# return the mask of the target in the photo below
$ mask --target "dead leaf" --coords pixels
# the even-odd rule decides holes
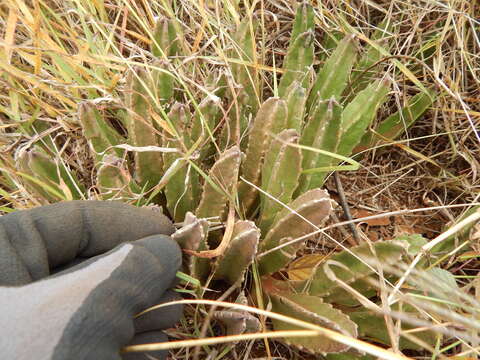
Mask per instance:
[[[378,232],[374,231],[369,231],[367,234],[368,237],[370,241],[375,242],[379,240],[379,236]]]
[[[366,224],[369,226],[386,226],[391,224],[391,219],[387,216],[383,216],[385,217],[381,217],[372,219],[370,219],[360,222]],[[380,215],[376,213],[363,209],[352,209],[352,214],[353,218],[358,219],[359,219],[376,215]]]
[[[287,272],[290,279],[293,280],[307,280],[312,276],[315,271],[317,266],[324,260],[327,255],[321,254],[310,254],[301,257],[291,263]]]

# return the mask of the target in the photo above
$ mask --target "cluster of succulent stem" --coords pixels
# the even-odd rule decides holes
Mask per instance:
[[[231,37],[236,42],[227,56],[240,61],[232,62],[230,74],[210,77],[204,86],[208,93],[202,100],[186,102],[174,70],[181,56],[180,33],[175,19],[160,19],[153,33],[151,52],[153,60],[145,66],[134,66],[129,69],[120,109],[105,110],[92,101],[86,101],[79,105],[78,119],[93,155],[96,172],[95,186],[100,198],[145,204],[153,201],[162,204],[174,221],[183,225],[173,236],[183,248],[192,252],[206,251],[218,245],[222,235],[217,225],[228,217],[228,210],[233,206],[236,214],[225,251],[213,260],[192,256],[186,260],[189,274],[203,283],[214,280],[224,281],[231,285],[238,284],[254,261],[262,279],[262,291],[274,311],[327,327],[352,336],[378,336],[381,319],[364,308],[358,309],[360,302],[338,284],[346,284],[368,298],[376,288],[367,280],[376,276],[376,265],[394,263],[407,256],[408,241],[394,241],[360,245],[316,262],[307,278],[278,280],[273,274],[287,270],[307,241],[317,239],[307,235],[320,228],[329,217],[334,203],[322,188],[328,174],[339,165],[341,157],[348,157],[381,141],[397,137],[421,115],[432,102],[433,93],[420,92],[409,100],[403,109],[376,123],[379,108],[389,99],[390,83],[388,76],[365,72],[382,57],[373,46],[362,51],[355,36],[346,33],[326,38],[331,54],[316,65],[316,42],[318,38],[313,7],[307,3],[298,4],[290,41],[274,96],[260,100],[260,76],[251,64],[255,56],[255,28],[246,18]],[[49,201],[79,197],[86,191],[59,160],[51,158],[40,145],[18,155],[19,170],[24,172],[25,185]],[[290,343],[314,353],[335,353],[349,351],[348,347],[323,337],[285,339]],[[234,312],[217,314],[215,318],[228,324],[229,333],[258,328],[255,320]],[[381,23],[372,40],[384,38],[392,29]],[[290,325],[274,320],[273,325],[276,330],[293,329]],[[225,113],[226,105],[235,102],[234,111]],[[415,348],[415,344],[407,342],[400,344],[406,348]],[[359,259],[376,259],[376,263],[369,264]],[[227,88],[236,89],[235,96],[228,94]],[[303,241],[281,245],[303,237]],[[430,341],[431,335],[427,332],[423,340]],[[338,310],[340,304],[346,311]]]

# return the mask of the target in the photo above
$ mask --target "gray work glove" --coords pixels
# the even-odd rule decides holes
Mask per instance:
[[[181,252],[178,245],[168,236],[175,230],[172,223],[164,216],[151,210],[114,202],[92,201],[71,201],[17,212],[0,217],[0,359],[11,360],[47,360],[80,359],[99,360],[122,359],[148,359],[147,355],[135,353],[120,354],[120,349],[129,344],[167,341],[166,337],[160,330],[172,327],[181,315],[182,307],[166,307],[146,314],[134,319],[134,315],[150,306],[176,298],[170,289],[174,282],[176,272],[181,264]],[[165,358],[167,354],[160,352],[149,352],[153,358]]]

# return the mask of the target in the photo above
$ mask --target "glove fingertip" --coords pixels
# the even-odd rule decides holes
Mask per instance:
[[[170,236],[164,235],[152,235],[133,242],[134,246],[141,246],[145,248],[156,257],[164,269],[169,273],[173,273],[172,280],[176,272],[180,268],[182,260],[182,253],[180,247],[177,242],[173,240]]]

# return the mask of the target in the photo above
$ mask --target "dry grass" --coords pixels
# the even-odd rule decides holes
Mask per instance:
[[[244,16],[259,20],[258,53],[254,62],[245,65],[257,69],[261,79],[259,99],[265,99],[276,91],[276,81],[287,46],[294,12],[292,0],[258,1],[208,0],[135,1],[119,0],[94,1],[52,0],[6,0],[0,6],[0,177],[1,211],[5,213],[49,202],[24,187],[24,177],[17,169],[15,162],[17,155],[37,143],[49,144],[58,167],[76,175],[86,190],[74,194],[65,192],[56,199],[97,198],[92,155],[82,134],[77,117],[77,106],[83,100],[94,99],[109,108],[122,105],[126,71],[136,66],[147,67],[152,54],[148,51],[156,16],[173,15],[178,19],[184,38],[181,44],[185,55],[168,68],[180,85],[184,98],[194,109],[210,90],[204,87],[206,79],[215,70],[229,75],[232,61],[227,55],[233,48],[240,52],[229,35]],[[341,174],[341,178],[348,203],[356,218],[391,211],[437,206],[440,210],[408,213],[390,217],[382,223],[367,223],[356,226],[361,236],[371,239],[390,239],[401,233],[419,233],[429,240],[434,239],[468,210],[469,206],[449,207],[456,204],[478,204],[480,191],[480,45],[479,30],[480,6],[473,0],[318,1],[316,3],[317,45],[318,58],[324,59],[329,50],[320,46],[326,34],[355,32],[364,45],[382,20],[389,19],[395,26],[390,38],[394,45],[384,58],[382,71],[392,78],[394,99],[381,110],[379,120],[400,108],[415,84],[435,88],[439,95],[434,105],[401,139],[364,152],[358,159],[362,165],[361,170]],[[263,341],[203,347],[201,358],[219,359],[223,357],[243,359],[268,356],[292,359],[308,359],[311,355],[272,341],[267,349]],[[449,254],[440,264],[458,277],[458,283],[464,291],[478,296],[479,245],[471,243],[472,251],[468,258],[457,252]],[[463,353],[478,357],[478,329],[474,330],[470,344],[456,335],[437,347],[435,356],[426,351],[408,354],[420,358],[446,356]],[[179,340],[198,336],[206,310],[198,305],[188,305],[184,321],[171,335]],[[190,358],[193,352],[187,348],[173,352],[176,359]],[[331,235],[345,242],[350,234],[346,227],[343,232],[332,230]],[[331,250],[332,246],[328,241],[322,249],[317,244],[306,251],[315,252]],[[205,298],[217,298],[220,288],[205,293]],[[338,191],[331,178],[326,186],[334,195]],[[234,104],[224,104],[225,115],[237,108]],[[209,330],[208,335],[220,334],[220,329],[214,326]],[[466,311],[467,315],[478,319],[478,313]]]

